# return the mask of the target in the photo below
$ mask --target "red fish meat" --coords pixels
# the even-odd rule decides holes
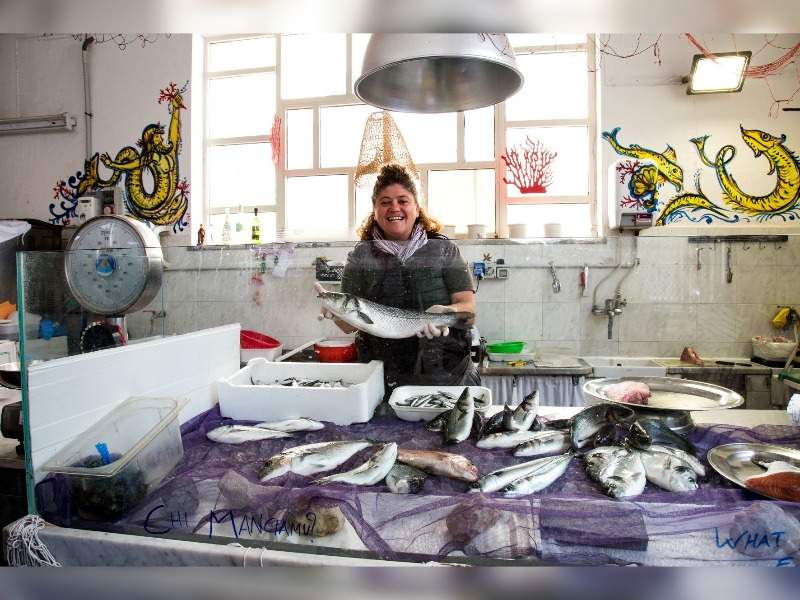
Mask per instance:
[[[763,474],[749,477],[745,482],[745,486],[751,490],[775,499],[796,502],[800,502],[800,470],[788,463],[781,461],[776,461],[769,464],[767,472]]]
[[[625,381],[609,386],[605,391],[607,397],[612,400],[622,402],[646,405],[651,393],[649,386],[643,382],[633,381]]]

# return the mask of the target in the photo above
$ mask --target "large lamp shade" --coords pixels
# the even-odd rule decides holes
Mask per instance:
[[[355,93],[365,103],[387,110],[421,113],[441,113],[475,109],[499,103],[516,93],[523,84],[523,74],[518,70],[512,47],[505,34],[481,33],[453,34],[373,34],[366,49],[361,77],[355,83]]]

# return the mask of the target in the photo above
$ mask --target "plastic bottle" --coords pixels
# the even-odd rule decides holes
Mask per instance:
[[[260,220],[258,217],[258,208],[254,208],[254,214],[251,226],[251,244],[260,244]]]
[[[224,221],[222,229],[222,244],[230,244],[232,241],[232,231],[229,218],[229,209],[226,207]]]
[[[247,239],[247,234],[245,230],[245,220],[242,205],[239,205],[238,213],[237,214],[235,224],[235,239],[236,243],[246,243]]]

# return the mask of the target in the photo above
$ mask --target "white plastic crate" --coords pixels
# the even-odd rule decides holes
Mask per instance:
[[[230,377],[217,381],[220,412],[222,416],[240,420],[278,420],[303,417],[330,422],[340,425],[370,421],[375,409],[382,401],[384,396],[383,364],[380,360],[367,363],[316,363],[270,362],[262,358],[254,358],[244,367]],[[277,385],[253,385],[251,381],[279,381],[290,377],[331,381],[341,379],[351,385],[343,388],[290,387]]]

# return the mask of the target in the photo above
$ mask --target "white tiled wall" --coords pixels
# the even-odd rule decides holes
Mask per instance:
[[[511,268],[508,280],[482,280],[477,293],[477,327],[488,340],[525,339],[538,348],[554,348],[587,355],[677,356],[685,345],[693,345],[702,356],[749,357],[752,335],[780,333],[769,328],[778,303],[800,305],[800,282],[796,267],[800,258],[800,235],[790,235],[790,241],[781,245],[751,243],[746,250],[740,241],[732,245],[733,282],[726,282],[726,245],[701,244],[699,270],[697,266],[697,244],[690,244],[685,237],[638,237],[635,252],[641,262],[623,283],[623,295],[629,303],[614,323],[612,340],[607,339],[607,318],[591,314],[593,291],[602,278],[609,274],[619,255],[624,265],[632,264],[634,253],[632,238],[613,238],[595,243],[481,245],[461,244],[462,255],[469,261],[481,260],[487,251],[496,260],[502,257]],[[197,251],[174,247],[167,250],[168,267],[164,279],[165,334],[180,333],[233,322],[280,339],[288,349],[319,337],[344,335],[328,321],[317,321],[318,303],[312,288],[315,256],[324,256],[332,261],[345,261],[349,247],[293,248],[291,266],[283,278],[273,277],[270,272],[254,279],[258,266],[253,249],[208,249]],[[612,295],[624,271],[620,270],[601,284],[597,294],[598,304]],[[150,326],[149,313],[132,316],[129,327],[144,335]],[[590,265],[589,287],[582,297],[578,285],[579,265]],[[548,263],[553,260],[561,283],[561,293],[554,293]],[[153,306],[162,306],[160,297]]]

